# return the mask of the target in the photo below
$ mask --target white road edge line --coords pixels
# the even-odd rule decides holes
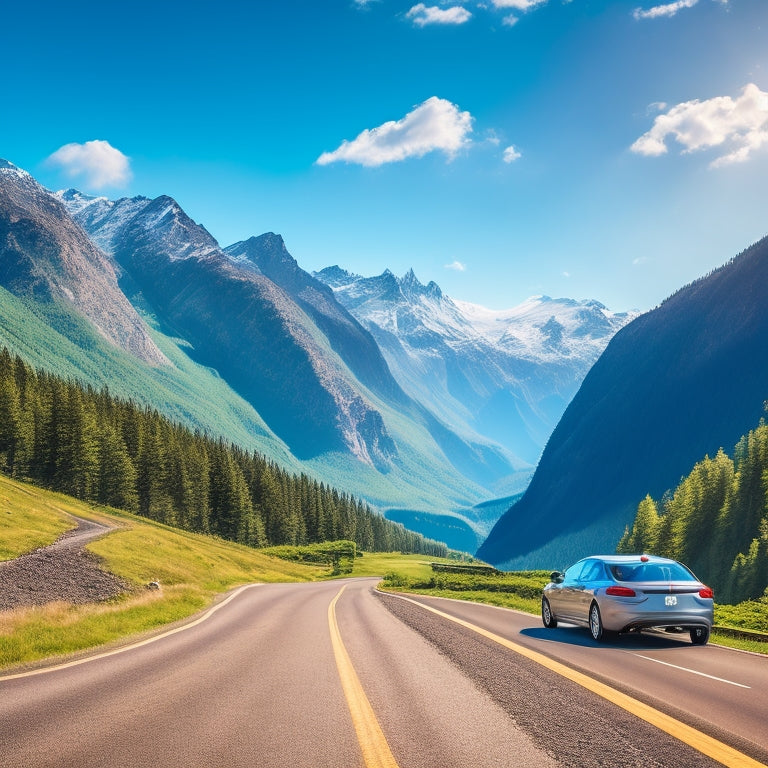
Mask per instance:
[[[0,683],[7,681],[44,674],[61,670],[109,657],[151,644],[170,636],[187,630],[199,625],[208,619],[216,612],[225,606],[245,590],[253,587],[262,586],[261,582],[242,586],[220,603],[215,605],[197,619],[191,622],[138,642],[109,651],[85,657],[68,662],[48,667],[43,667],[36,669],[4,676],[0,676]]]
[[[660,664],[693,674],[738,687],[746,689],[751,689],[751,686],[746,685],[711,675],[698,671],[680,666],[642,655],[643,654],[634,653],[633,655],[646,660]]]

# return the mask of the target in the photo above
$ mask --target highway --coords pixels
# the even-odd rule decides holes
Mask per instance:
[[[322,583],[258,585],[239,590],[191,623],[124,648],[53,667],[0,675],[0,766],[19,768],[273,768],[359,766],[363,768],[610,766],[768,766],[768,659],[711,646],[695,647],[676,637],[649,635],[597,646],[584,630],[565,627],[546,631],[536,617],[486,606],[428,598],[404,598],[377,593],[375,579],[352,579]]]

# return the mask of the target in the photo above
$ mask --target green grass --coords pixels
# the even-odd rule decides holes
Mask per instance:
[[[15,483],[0,475],[0,561],[14,558],[20,555],[51,543],[66,531],[74,527],[74,523],[61,512],[53,495],[44,495],[35,488]]]
[[[90,544],[87,548],[103,559],[104,567],[134,585],[127,594],[105,603],[76,606],[60,603],[17,609],[0,613],[0,669],[56,656],[83,651],[146,632],[190,616],[213,603],[218,595],[238,585],[256,582],[308,581],[317,577],[318,569],[269,557],[253,549],[209,537],[183,532],[130,515],[88,505],[66,497],[0,477],[3,523],[0,527],[0,549],[5,559],[53,542],[61,533],[75,525],[69,514],[107,522],[120,529]],[[160,582],[161,590],[148,590],[146,584],[155,580]]]
[[[430,562],[455,562],[450,560],[439,558],[431,558],[424,555],[393,553],[374,553],[364,552],[362,557],[356,558],[351,576],[368,577],[378,576],[382,578],[390,572],[396,571],[409,579],[422,580],[429,578],[432,572]]]
[[[399,568],[388,573],[381,588],[399,591],[410,591],[440,597],[446,597],[484,603],[538,614],[542,587],[549,581],[549,573],[544,571],[525,571],[506,573],[501,572],[493,575],[440,572],[433,572],[431,568],[415,576],[408,576]]]
[[[0,669],[29,664],[51,657],[77,653],[144,634],[186,618],[212,604],[221,593],[244,583],[306,581],[329,577],[329,567],[309,566],[268,556],[262,552],[210,537],[184,532],[128,514],[93,506],[0,476],[0,559],[8,559],[53,542],[61,533],[76,526],[70,515],[107,522],[119,529],[89,545],[89,549],[103,559],[104,567],[134,585],[126,595],[105,603],[77,606],[62,603],[0,612]],[[382,588],[482,602],[538,614],[540,590],[548,579],[547,571],[515,572],[492,576],[431,571],[431,562],[456,563],[450,560],[401,553],[365,553],[355,559],[351,576],[387,576]],[[716,606],[716,622],[735,627],[766,631],[767,598],[735,606]],[[714,634],[713,642],[763,653],[768,652],[768,644]],[[160,581],[161,590],[145,589],[149,581]]]

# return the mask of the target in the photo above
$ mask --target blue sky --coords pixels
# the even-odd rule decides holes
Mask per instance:
[[[768,1],[764,0],[569,0],[469,0],[462,2],[379,0],[157,2],[74,2],[7,3],[0,56],[5,87],[0,105],[0,155],[26,169],[52,190],[70,186],[111,197],[169,194],[224,245],[267,231],[280,232],[299,264],[310,271],[334,264],[364,275],[414,270],[423,283],[434,279],[449,295],[495,308],[512,307],[533,294],[599,299],[614,310],[651,308],[679,287],[725,262],[768,232]]]

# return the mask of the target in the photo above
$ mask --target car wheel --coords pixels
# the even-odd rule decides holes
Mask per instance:
[[[543,624],[545,628],[557,628],[557,621],[551,610],[549,602],[546,598],[542,598],[541,615]]]
[[[600,642],[606,638],[606,633],[604,629],[600,612],[597,603],[593,602],[590,608],[589,617],[589,627],[591,635],[595,641]]]
[[[710,632],[707,627],[695,627],[690,629],[691,642],[696,645],[704,645],[708,643]]]

